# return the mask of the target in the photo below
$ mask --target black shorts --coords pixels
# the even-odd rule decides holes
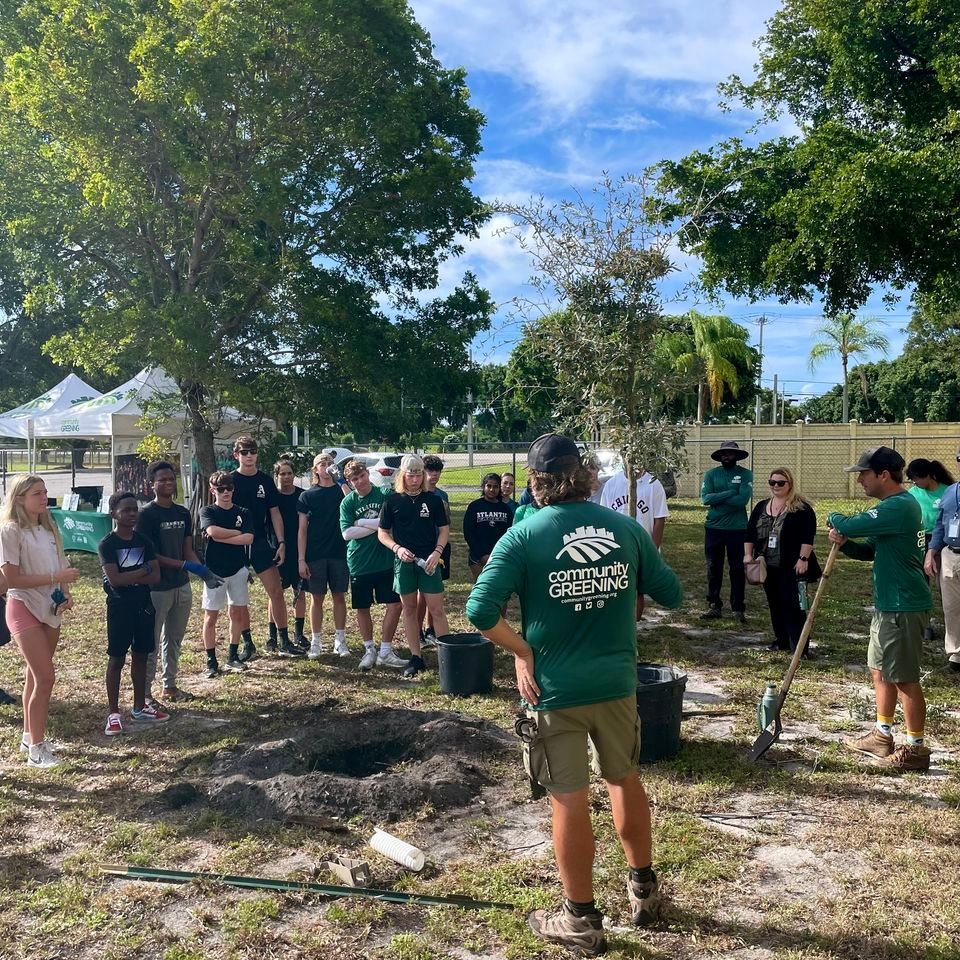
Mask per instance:
[[[155,650],[154,628],[155,618],[155,610],[149,601],[143,606],[120,603],[107,602],[107,652],[109,657],[125,658],[128,651],[132,649],[136,653],[150,654]]]
[[[441,559],[442,563],[441,570],[441,580],[446,581],[450,579],[451,571],[451,546],[449,542],[444,548],[441,554]]]
[[[285,590],[292,587],[297,592],[309,592],[308,582],[299,576],[298,562],[294,558],[293,562],[287,560],[278,568],[280,573],[282,588]]]
[[[249,564],[258,575],[272,567],[276,566],[274,559],[277,551],[276,547],[271,546],[266,537],[259,537],[254,540],[250,547],[250,553]]]
[[[400,602],[400,597],[393,589],[394,577],[394,572],[392,567],[386,570],[351,578],[351,609],[369,609],[375,602],[379,604],[391,604]]]
[[[314,595],[326,594],[328,588],[333,593],[340,593],[345,594],[349,588],[350,578],[346,559],[333,558],[309,561],[308,566],[310,574],[308,585],[309,592]]]

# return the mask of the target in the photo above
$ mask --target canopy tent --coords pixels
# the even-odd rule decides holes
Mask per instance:
[[[146,433],[138,424],[148,400],[154,399],[179,398],[179,389],[173,379],[161,368],[145,368],[127,382],[103,395],[77,405],[62,413],[55,413],[35,420],[33,434],[36,438],[105,437],[142,438]],[[234,409],[226,409],[220,428],[216,432],[217,436],[228,439],[250,431],[257,424]],[[184,431],[185,408],[178,405],[175,414],[159,426],[157,433],[167,437],[179,437]]]
[[[55,386],[40,396],[0,415],[0,437],[13,437],[21,439],[28,439],[34,435],[34,427],[36,419],[69,411],[83,403],[97,399],[101,396],[100,392],[72,373]]]
[[[124,472],[120,478],[128,489],[143,481],[139,476],[145,466],[135,454],[139,443],[147,432],[138,424],[150,399],[176,401],[173,411],[155,430],[159,435],[174,440],[183,438],[184,449],[181,464],[184,496],[189,494],[191,478],[189,468],[193,445],[185,428],[186,413],[176,382],[161,368],[145,368],[127,382],[103,395],[76,405],[61,413],[35,419],[33,430],[34,443],[40,438],[111,438],[111,477],[118,479],[118,457]],[[253,432],[264,423],[245,416],[237,410],[228,408],[223,411],[220,426],[214,433],[218,441],[230,441],[243,434]],[[131,462],[139,464],[139,472],[131,467]]]

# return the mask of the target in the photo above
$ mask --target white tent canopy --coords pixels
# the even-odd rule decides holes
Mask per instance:
[[[64,412],[41,417],[34,422],[34,434],[35,438],[108,437],[139,438],[145,434],[138,422],[149,399],[179,398],[179,389],[171,377],[160,368],[145,368],[129,381],[101,396],[75,406]],[[236,410],[226,409],[221,427],[215,432],[218,438],[229,439],[250,431],[255,424]],[[177,412],[157,430],[163,436],[176,437],[183,433],[185,410],[178,405]]]
[[[0,414],[0,436],[26,439],[33,436],[36,419],[70,411],[86,402],[93,401],[101,396],[100,392],[75,375],[71,373],[58,384],[38,397],[13,409]]]

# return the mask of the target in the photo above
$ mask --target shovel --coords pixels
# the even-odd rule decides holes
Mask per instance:
[[[750,756],[752,761],[757,761],[779,738],[782,732],[781,711],[811,633],[817,611],[839,550],[839,545],[833,542],[813,600],[808,611],[804,626],[782,685],[777,702],[773,721],[762,731],[753,744]]]

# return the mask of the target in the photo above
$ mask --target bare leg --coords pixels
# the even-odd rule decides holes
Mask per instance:
[[[347,616],[346,595],[345,593],[332,592],[333,616],[335,629],[340,630],[345,629]]]
[[[319,635],[322,631],[324,610],[323,609],[325,593],[311,594],[312,600],[310,614],[311,629],[313,634]]]
[[[871,668],[871,672],[875,691],[876,711],[878,715],[886,717],[894,717],[897,699],[897,689],[896,685],[884,681],[880,671]]]
[[[432,622],[427,611],[427,606],[425,596],[421,593],[417,593],[417,616],[418,630],[424,628],[424,619],[426,615],[426,628],[432,627]]]
[[[359,609],[355,610],[356,617],[359,631],[362,639],[365,644],[373,642],[373,624],[370,607],[365,609]]]
[[[650,811],[645,789],[635,771],[620,781],[605,781],[610,798],[614,822],[629,867],[641,869],[652,864],[652,845]]]
[[[205,651],[216,650],[216,630],[219,612],[215,610],[205,610],[202,632]]]
[[[418,593],[415,591],[405,595],[401,595],[402,613],[405,633],[408,647],[414,656],[421,656],[420,631],[420,620],[418,614]]]
[[[44,741],[50,699],[55,680],[53,657],[59,631],[40,625],[13,636],[26,663],[26,678],[23,697],[25,731],[29,733],[31,745],[36,745]]]
[[[595,851],[595,845],[588,805],[588,788],[569,793],[550,795],[553,818],[553,837],[555,856],[565,896],[572,901],[585,904],[593,899],[592,874]]]
[[[249,608],[246,606],[229,605],[230,629],[230,644],[235,645],[240,645],[242,631],[249,628]]]
[[[301,590],[297,597],[294,606],[295,618],[304,618],[306,610],[306,600],[307,590]]]
[[[913,732],[919,732],[924,730],[926,713],[925,699],[919,682],[915,683],[897,684],[896,688],[899,693],[901,703],[903,710],[906,729]]]
[[[425,595],[428,611],[432,616],[432,620],[435,627],[436,636],[443,636],[449,634],[449,626],[443,605],[443,593]]]
[[[269,567],[260,573],[259,577],[269,597],[271,615],[278,628],[287,628],[288,624],[287,612],[283,594],[282,584],[279,572],[276,567]]]
[[[392,644],[394,640],[401,615],[402,604],[398,603],[387,604],[385,611],[381,629],[382,631],[382,642]]]
[[[119,713],[119,694],[122,678],[122,671],[125,664],[125,657],[117,657],[109,656],[105,680],[109,713]]]
[[[131,651],[131,676],[133,687],[133,706],[135,710],[142,710],[144,705],[145,695],[146,670],[147,654]]]

